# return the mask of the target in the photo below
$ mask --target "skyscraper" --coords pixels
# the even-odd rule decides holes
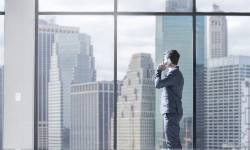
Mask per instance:
[[[196,148],[199,149],[203,149],[204,145],[203,142],[204,136],[203,138],[204,132],[204,111],[205,87],[205,82],[206,68],[205,70],[206,62],[206,56],[207,52],[206,47],[206,17],[202,16],[198,16],[197,18],[196,16]]]
[[[192,10],[193,5],[193,1],[191,0],[166,0],[166,12],[191,12]]]
[[[156,50],[155,54],[156,66],[163,61],[163,53],[167,50],[176,49],[180,54],[180,59],[178,65],[184,76],[183,100],[182,101],[184,114],[180,126],[181,127],[180,136],[182,143],[183,148],[191,148],[184,144],[184,137],[186,137],[184,130],[184,124],[183,122],[185,118],[192,118],[193,114],[193,105],[192,107],[193,99],[193,74],[192,70],[193,64],[193,44],[192,40],[193,36],[192,16],[156,16]],[[165,141],[163,135],[163,121],[162,116],[160,113],[160,98],[161,94],[159,90],[157,90],[156,95],[156,127],[157,125],[156,132],[156,148],[164,148]],[[171,5],[175,8],[170,8],[174,11],[190,11],[189,3],[192,7],[192,1],[181,1],[179,0],[175,2],[181,3],[185,3],[187,5]],[[173,2],[173,0],[169,0],[165,3]],[[168,11],[168,6],[165,10]]]
[[[241,149],[242,131],[241,127],[243,127],[242,120],[242,112],[246,111],[242,109],[243,99],[246,94],[246,88],[242,88],[242,83],[245,79],[250,77],[250,57],[246,56],[231,56],[229,57],[219,58],[215,58],[208,61],[207,72],[206,92],[204,106],[205,113],[204,124],[205,129],[204,136],[204,149]]]
[[[226,57],[228,55],[227,42],[227,21],[225,16],[210,16],[209,21],[209,52],[208,50],[209,54],[208,55],[209,59],[212,58]],[[216,12],[220,12],[219,6],[215,4],[213,6],[213,11]]]
[[[0,150],[4,149],[3,148],[2,142],[3,140],[3,106],[4,94],[3,96],[4,92],[3,94],[4,90],[4,67],[2,66],[0,66]]]
[[[248,77],[249,78],[245,78],[244,82],[243,80],[241,85],[243,96],[242,94],[241,105],[241,134],[242,132],[241,141],[241,145],[243,146],[240,148],[246,150],[250,148],[250,143],[249,145],[250,137],[250,121],[249,117],[250,113],[250,101],[249,103],[250,97],[250,78]]]
[[[50,88],[51,91],[57,91],[57,93],[62,92],[60,101],[61,103],[55,108],[49,107],[49,112],[53,110],[58,111],[62,109],[63,112],[60,115],[62,116],[62,129],[56,129],[57,130],[63,130],[63,149],[69,149],[70,135],[71,113],[71,105],[70,101],[71,97],[71,90],[70,86],[72,82],[77,83],[78,81],[93,82],[96,78],[96,72],[94,66],[94,59],[92,55],[93,51],[90,38],[88,35],[75,33],[76,34],[57,34],[55,37],[55,48],[57,52],[58,60],[57,64],[59,71],[58,70],[59,75],[53,78],[55,70],[50,69],[51,74],[49,82],[53,85],[52,83],[56,81],[60,81],[61,87],[58,86]],[[53,122],[54,120],[53,113],[51,114],[49,113],[49,120]],[[51,96],[48,97],[52,99],[48,99],[50,105],[52,100],[57,97]],[[56,130],[53,128],[49,128],[49,135],[51,130]],[[84,64],[85,65],[82,69],[81,67]],[[78,58],[85,58],[84,60]],[[79,67],[76,65],[81,65]],[[51,119],[50,118],[51,115]]]
[[[55,35],[60,34],[72,34],[79,33],[79,28],[75,27],[60,26],[55,24],[53,20],[49,21],[44,20],[40,19],[39,21],[38,34],[38,58],[37,62],[38,62],[36,69],[37,75],[36,86],[37,84],[37,92],[36,99],[38,106],[37,114],[38,128],[38,149],[41,150],[47,150],[48,148],[48,89],[49,75],[50,61],[52,53],[52,44],[54,43],[55,39]]]
[[[62,102],[63,96],[63,92],[62,83],[60,80],[60,68],[59,63],[58,46],[55,44],[53,44],[53,49],[51,57],[50,70],[50,80],[48,84],[48,134],[48,149],[61,150],[63,149],[63,100]]]
[[[155,92],[154,81],[152,80],[152,76],[154,72],[154,65],[150,54],[144,53],[133,54],[126,75],[122,82],[123,82],[123,86],[121,88],[121,96],[118,97],[117,108],[117,149],[122,150],[150,150],[155,149],[155,100]]]
[[[113,114],[114,100],[114,85],[113,81],[100,81],[96,82],[92,82],[73,84],[71,86],[71,119],[70,142],[70,149],[73,150],[105,150],[112,149],[111,144],[111,118]],[[118,81],[118,90],[117,92],[119,96],[121,83]]]

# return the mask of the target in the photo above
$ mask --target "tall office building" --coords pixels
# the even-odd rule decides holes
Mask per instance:
[[[63,111],[63,101],[62,103],[63,94],[62,81],[60,81],[61,76],[60,74],[60,70],[59,61],[60,57],[58,54],[58,46],[55,44],[53,44],[53,49],[51,57],[50,70],[50,80],[48,84],[48,133],[49,131],[48,138],[48,149],[58,150],[62,150],[63,148],[63,115],[62,117]]]
[[[242,96],[241,103],[241,131],[242,135],[241,140],[241,145],[242,145],[241,149],[248,150],[250,147],[250,117],[249,119],[250,111],[250,101],[249,103],[250,97],[250,78],[245,78],[244,82],[243,80],[241,86],[243,94]],[[248,70],[245,71],[250,71],[250,69]]]
[[[193,1],[191,0],[166,0],[166,8],[165,8],[167,12],[191,12],[193,7]]]
[[[49,121],[49,125],[50,125],[50,121],[53,122],[59,118],[53,118],[53,112],[58,111],[62,109],[62,112],[60,118],[62,118],[62,125],[58,123],[58,127],[63,127],[60,129],[55,128],[53,126],[49,126],[49,136],[55,136],[50,134],[55,130],[63,130],[63,149],[69,149],[70,135],[71,113],[71,102],[70,104],[71,95],[70,97],[71,91],[71,83],[77,83],[78,81],[91,82],[95,81],[96,77],[95,78],[96,72],[94,66],[94,57],[92,56],[93,52],[92,46],[90,42],[90,36],[84,34],[80,34],[76,33],[74,34],[59,34],[55,36],[55,43],[54,43],[58,58],[57,66],[59,70],[58,73],[60,74],[56,77],[52,78],[56,68],[50,68],[50,74],[49,87],[50,91],[53,91],[59,93],[61,92],[60,105],[58,104],[54,108],[52,104],[55,98],[57,102],[59,98],[54,95],[49,95],[49,115],[48,113]],[[61,81],[61,86],[54,86],[53,82]],[[55,143],[58,141],[51,141]],[[80,67],[76,66],[80,64]],[[85,58],[84,60],[80,58]]]
[[[227,21],[225,16],[210,16],[209,21],[209,49],[208,53],[209,51],[208,57],[209,55],[209,59],[212,58],[226,57],[228,55],[227,42]],[[215,4],[213,6],[213,12],[220,12],[219,6]]]
[[[246,56],[232,56],[228,57],[220,58],[215,58],[208,61],[207,71],[206,94],[204,109],[205,113],[204,124],[204,149],[221,149],[240,149],[241,147],[242,133],[241,124],[243,120],[241,120],[242,107],[242,99],[244,98],[245,88],[242,88],[242,81],[245,81],[245,79],[250,77],[250,57]]]
[[[37,114],[38,128],[38,149],[41,150],[47,150],[48,148],[48,86],[49,78],[50,58],[52,54],[52,45],[54,42],[55,35],[60,34],[72,34],[79,33],[79,29],[78,27],[74,27],[60,26],[55,24],[53,20],[49,21],[43,20],[39,20],[38,35],[38,57],[36,70],[37,76],[36,75],[37,81],[36,79],[37,91],[36,99],[38,106]]]
[[[4,66],[0,66],[0,150],[4,149],[3,148],[2,142],[3,140],[3,106],[4,94],[3,96],[4,92]]]
[[[154,65],[150,54],[144,53],[133,54],[125,77],[123,80],[123,85],[121,88],[121,96],[118,97],[117,108],[117,149],[122,150],[150,150],[155,149],[155,96],[155,92],[154,81],[152,80],[152,76],[154,72]]]
[[[192,69],[193,65],[193,44],[192,40],[193,36],[192,16],[156,16],[156,50],[155,55],[156,65],[162,62],[163,58],[163,53],[167,50],[176,49],[180,54],[180,59],[178,65],[184,76],[183,100],[182,99],[184,114],[180,126],[181,127],[180,136],[182,143],[183,148],[192,148],[187,145],[185,145],[184,141],[184,137],[186,137],[184,129],[184,124],[183,122],[185,118],[192,118],[193,114],[193,83],[193,73]],[[164,148],[165,140],[163,136],[163,120],[161,116],[159,108],[160,108],[161,91],[157,89],[156,96],[156,127],[157,125],[156,132],[156,149]],[[189,5],[173,5],[174,9],[172,7],[171,9],[176,12],[181,11],[191,11]],[[178,0],[175,2],[186,3],[190,3],[190,6],[192,6],[192,1],[182,1]],[[165,3],[174,2],[171,0],[169,0]],[[168,8],[165,9],[168,11]]]
[[[114,85],[113,81],[100,81],[96,82],[92,82],[76,84],[71,84],[71,119],[70,142],[70,150],[107,150],[112,149],[111,144],[111,118],[113,114],[114,100]],[[118,82],[118,86],[117,94],[120,95],[120,87],[122,83]]]
[[[205,70],[206,64],[206,56],[207,52],[206,45],[206,17],[202,16],[197,16],[196,19],[196,148],[199,149],[203,149],[204,143],[203,145],[204,135],[204,110],[205,88],[206,68]]]

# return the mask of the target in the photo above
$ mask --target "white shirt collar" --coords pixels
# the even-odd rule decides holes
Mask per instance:
[[[169,69],[168,67],[168,72],[172,71],[175,67],[170,67]]]

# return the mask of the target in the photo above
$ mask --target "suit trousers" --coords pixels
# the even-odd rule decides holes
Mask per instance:
[[[179,137],[180,129],[179,123],[182,118],[183,114],[173,113],[166,113],[164,114],[163,115],[164,127],[165,139],[167,147],[167,149],[172,150],[178,150],[182,149],[182,147],[181,142]]]

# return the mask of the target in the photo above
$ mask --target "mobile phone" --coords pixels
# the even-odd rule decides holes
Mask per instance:
[[[166,67],[171,63],[170,59],[166,59],[168,60],[164,60],[164,63]]]

